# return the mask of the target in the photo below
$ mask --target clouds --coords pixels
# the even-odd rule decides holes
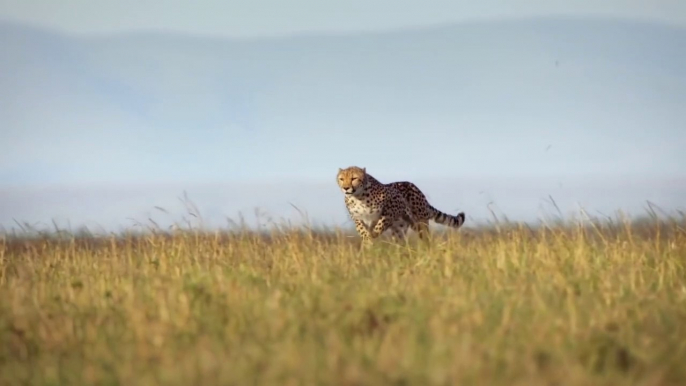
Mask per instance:
[[[599,16],[658,21],[686,27],[686,2],[679,0],[606,0],[602,1],[526,0],[521,1],[495,0],[473,1],[436,0],[430,3],[404,0],[353,0],[334,2],[315,0],[295,0],[286,2],[279,0],[254,0],[248,1],[204,0],[202,4],[175,0],[128,0],[106,1],[78,0],[4,0],[0,5],[0,18],[58,28],[71,32],[90,34],[110,33],[134,30],[173,30],[196,34],[239,37],[254,36],[277,36],[302,32],[343,31],[347,32],[408,27],[462,21],[558,15]]]

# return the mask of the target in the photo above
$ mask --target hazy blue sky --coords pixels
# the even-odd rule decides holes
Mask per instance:
[[[686,1],[680,0],[493,0],[435,0],[430,2],[399,0],[353,0],[339,1],[307,0],[205,0],[197,2],[174,0],[1,0],[0,5],[0,17],[82,33],[104,33],[136,29],[168,29],[195,33],[230,36],[282,35],[305,31],[352,31],[393,28],[439,23],[502,18],[557,15],[605,16],[657,21],[678,25],[686,25]]]
[[[158,213],[153,208],[159,205],[178,213],[178,198],[185,189],[206,217],[221,225],[224,217],[261,207],[278,216],[298,215],[289,204],[296,204],[324,223],[342,224],[347,219],[334,178],[337,168],[354,164],[364,166],[381,181],[417,180],[435,205],[449,212],[465,211],[470,222],[489,217],[489,205],[495,201],[505,214],[517,219],[534,219],[552,195],[565,214],[582,206],[593,213],[642,212],[648,200],[669,210],[685,208],[686,187],[686,0],[587,0],[457,1],[412,2],[399,0],[329,2],[320,0],[267,1],[85,0],[0,0],[0,175],[0,227],[12,227],[15,220],[49,224],[51,219],[109,226],[126,224],[128,216],[141,220]],[[308,36],[284,39],[246,39],[250,37],[280,37],[308,32]],[[332,31],[354,33],[347,36],[326,36]]]

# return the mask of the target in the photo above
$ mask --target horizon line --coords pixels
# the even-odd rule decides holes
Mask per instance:
[[[656,18],[644,18],[624,16],[611,16],[599,14],[560,14],[553,13],[544,15],[515,16],[509,17],[479,17],[458,21],[447,21],[432,23],[420,23],[394,27],[364,28],[352,30],[342,29],[307,29],[277,34],[264,34],[238,35],[195,32],[183,29],[139,28],[134,28],[120,31],[100,32],[76,32],[58,26],[38,23],[22,20],[16,20],[0,17],[0,27],[10,25],[15,27],[36,30],[49,34],[58,35],[62,37],[83,40],[92,40],[126,38],[145,36],[162,36],[179,38],[242,42],[259,41],[272,41],[313,38],[344,38],[366,36],[378,36],[399,33],[413,32],[418,33],[460,26],[473,26],[493,24],[521,23],[543,21],[578,22],[582,21],[628,23],[648,25],[678,30],[686,32],[686,24],[683,25]]]

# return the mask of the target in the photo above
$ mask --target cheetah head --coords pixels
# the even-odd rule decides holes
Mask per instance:
[[[363,190],[366,180],[366,168],[361,168],[354,166],[343,169],[339,168],[338,175],[337,174],[338,185],[345,195],[353,195]]]

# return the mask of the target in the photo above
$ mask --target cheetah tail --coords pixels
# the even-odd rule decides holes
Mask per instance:
[[[463,211],[454,216],[445,213],[431,206],[430,207],[432,211],[431,217],[436,223],[447,226],[455,228],[460,228],[464,224],[465,220],[465,215]]]

